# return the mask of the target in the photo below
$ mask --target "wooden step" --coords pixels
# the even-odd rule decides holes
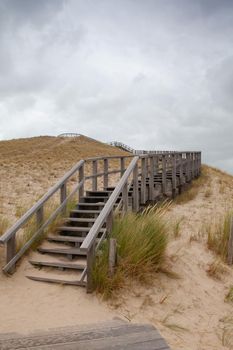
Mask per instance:
[[[96,197],[95,196],[101,197],[105,196],[103,197],[108,196],[109,198],[109,195],[113,192],[111,191],[103,190],[105,191],[86,191],[86,195],[88,196],[92,196]]]
[[[59,231],[74,232],[89,232],[91,227],[85,227],[69,226],[62,226],[58,228]],[[101,229],[100,232],[103,232],[104,230],[105,229]]]
[[[86,197],[81,197],[80,202],[81,203],[91,203],[89,202],[93,203],[106,202],[109,198],[109,196],[84,196]]]
[[[29,279],[36,281],[51,283],[54,283],[62,285],[66,285],[81,286],[86,286],[86,282],[84,281],[81,282],[80,280],[74,281],[70,280],[66,280],[54,278],[42,277],[27,275],[26,277]]]
[[[48,235],[46,239],[51,242],[63,242],[78,243],[82,243],[84,241],[85,237],[70,236],[66,235]],[[102,233],[103,231],[104,230],[100,231]],[[95,240],[98,242],[98,239]]]
[[[64,235],[50,235],[46,237],[47,240],[51,242],[51,241],[54,242],[65,242],[78,243],[82,243],[84,241],[85,237],[70,236]]]
[[[88,210],[78,209],[74,209],[70,211],[70,214],[72,218],[74,215],[79,217],[80,218],[84,216],[85,217],[92,217],[96,216],[96,217],[100,214],[101,210]]]
[[[68,217],[70,218],[66,218],[65,220],[66,222],[70,221],[68,222],[81,223],[79,222],[86,223],[94,223],[96,219],[94,218],[78,218]]]
[[[61,262],[57,262],[41,261],[29,260],[29,262],[33,265],[40,267],[49,267],[69,269],[80,270],[84,270],[86,266],[84,265],[69,263]]]
[[[88,255],[84,251],[79,249],[80,248],[46,248],[40,247],[36,250],[38,250],[38,252],[45,254],[45,253],[52,254],[58,254],[70,256],[84,256]]]
[[[97,202],[99,203],[80,203],[79,202],[78,207],[87,207],[87,208],[95,206],[93,207],[102,207],[106,204],[102,202]]]

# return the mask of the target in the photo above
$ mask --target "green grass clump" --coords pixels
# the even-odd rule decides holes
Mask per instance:
[[[166,247],[168,242],[167,229],[163,216],[165,212],[165,207],[159,208],[152,208],[140,214],[128,213],[123,217],[117,217],[114,221],[113,229],[111,234],[111,238],[115,238],[117,242],[117,249],[118,261],[114,276],[110,276],[108,272],[108,242],[104,243],[99,255],[97,256],[93,270],[93,280],[95,289],[107,298],[113,296],[113,294],[126,285],[128,280],[136,280],[146,284],[151,278],[151,274],[157,272],[161,265],[164,259]]]
[[[225,262],[227,261],[228,251],[228,245],[230,230],[232,212],[227,212],[224,217],[217,222],[211,223],[207,225],[205,229],[207,234],[207,245],[209,249],[213,251],[222,258]]]

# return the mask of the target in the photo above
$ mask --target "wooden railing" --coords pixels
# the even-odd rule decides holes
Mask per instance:
[[[68,172],[30,209],[9,229],[0,237],[0,244],[5,245],[6,249],[6,264],[3,268],[4,272],[13,273],[17,262],[56,218],[61,213],[65,213],[68,202],[77,194],[79,199],[84,196],[84,192],[88,183],[93,191],[107,188],[112,175],[120,175],[120,181],[115,180],[115,188],[89,232],[82,244],[80,248],[87,252],[87,267],[83,274],[83,278],[87,275],[87,286],[90,291],[92,287],[91,272],[94,257],[96,252],[105,236],[101,237],[96,247],[96,239],[102,227],[106,223],[105,235],[111,231],[114,205],[121,194],[121,204],[123,213],[128,210],[128,191],[131,184],[133,189],[132,202],[132,209],[137,212],[140,206],[155,199],[154,176],[159,173],[162,174],[162,193],[166,195],[167,187],[167,174],[170,172],[173,193],[177,188],[177,178],[181,187],[185,182],[189,182],[194,178],[200,174],[201,162],[201,152],[155,152],[144,155],[134,156],[120,156],[89,158],[85,160],[81,160]],[[34,233],[22,247],[17,251],[16,248],[17,232],[34,216],[36,219],[36,228]],[[60,202],[57,208],[50,214],[49,218],[45,218],[44,212],[44,208],[49,199],[60,192]],[[67,192],[67,182],[76,174],[78,178],[70,193]],[[141,189],[139,194],[139,179]],[[101,184],[97,179],[102,179]],[[126,162],[130,162],[129,166]],[[149,178],[149,186],[147,183]]]
[[[171,171],[172,193],[177,190],[177,172],[178,170],[179,183],[181,187],[185,182],[189,182],[200,174],[201,156],[200,152],[187,152],[183,153],[173,152],[168,153],[140,155],[134,157],[118,183],[89,232],[82,244],[80,249],[87,253],[87,267],[84,271],[82,278],[87,277],[87,291],[91,293],[93,289],[92,276],[92,268],[96,253],[102,241],[111,231],[112,227],[114,207],[120,195],[122,195],[122,213],[127,212],[128,208],[128,195],[131,184],[133,189],[132,202],[132,211],[138,212],[140,205],[144,204],[148,201],[153,201],[155,198],[154,177],[162,170],[162,191],[166,194],[167,176],[168,172]],[[99,235],[104,224],[106,224],[106,229],[100,238]],[[139,179],[141,179],[141,189],[139,197]],[[133,178],[130,182],[130,177],[133,173]],[[146,184],[149,178],[149,186]],[[98,245],[97,243],[98,236]]]
[[[5,272],[13,273],[15,268],[16,263],[32,245],[42,234],[47,227],[54,221],[59,214],[66,211],[66,207],[68,203],[77,192],[78,196],[78,201],[84,194],[84,190],[85,184],[88,180],[92,181],[91,189],[97,190],[98,178],[103,177],[103,187],[108,187],[109,174],[123,174],[125,170],[125,160],[133,156],[120,157],[122,156],[112,156],[108,157],[102,157],[90,158],[85,160],[81,160],[68,172],[33,206],[10,228],[0,237],[0,244],[6,246],[6,264],[3,268],[4,273]],[[16,245],[16,237],[17,233],[34,215],[36,218],[36,228],[35,232],[25,244],[17,252]],[[57,194],[60,191],[60,204],[51,214],[49,218],[45,219],[44,208],[49,199]],[[73,187],[71,192],[67,195],[67,182],[76,174],[78,174],[78,183]],[[117,169],[109,169],[109,161],[116,160],[120,161],[120,167]],[[104,164],[103,171],[98,171],[98,163],[101,160]],[[85,174],[85,166],[91,166],[92,170],[91,174]]]

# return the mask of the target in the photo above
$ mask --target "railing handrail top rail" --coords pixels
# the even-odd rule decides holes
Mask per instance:
[[[107,217],[113,208],[114,205],[116,201],[123,189],[129,177],[137,163],[139,159],[139,156],[134,156],[134,157],[129,165],[120,179],[120,180],[112,193],[103,208],[101,212],[95,221],[95,222],[88,233],[81,246],[80,245],[80,249],[86,250],[88,251],[92,245],[98,233]]]
[[[54,185],[29,209],[19,220],[0,237],[0,243],[4,243],[8,241],[17,231],[36,211],[40,209],[43,205],[60,187],[84,164],[84,160],[80,160],[78,163],[73,166],[71,170],[70,170]]]

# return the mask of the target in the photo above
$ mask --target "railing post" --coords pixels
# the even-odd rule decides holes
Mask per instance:
[[[167,173],[166,166],[167,161],[166,157],[166,154],[163,154],[162,157],[162,191],[164,195],[166,195],[167,189],[167,180],[166,171]]]
[[[138,212],[139,208],[139,194],[138,177],[138,164],[136,164],[136,165],[133,172],[133,210],[134,212]]]
[[[92,274],[94,261],[95,257],[95,243],[93,243],[87,253],[87,293],[92,293],[93,291],[93,278]]]
[[[98,171],[97,166],[97,160],[93,160],[92,163],[92,177],[93,175],[92,180],[92,190],[95,191],[97,190],[97,169]]]
[[[184,170],[183,165],[183,154],[181,154],[183,153],[179,154],[180,163],[179,172],[179,194],[183,193],[182,192],[184,182],[183,173]]]
[[[120,164],[121,174],[121,178],[123,176],[125,169],[125,159],[126,158],[122,157],[120,159]]]
[[[65,200],[67,196],[67,190],[66,183],[63,183],[60,189],[60,203],[62,204]],[[66,204],[62,211],[64,214],[66,211],[66,206],[67,208]]]
[[[190,182],[191,178],[190,180],[190,173],[191,169],[190,164],[190,153],[186,153],[187,164],[186,165],[186,172],[187,182]]]
[[[6,250],[6,262],[8,263],[12,260],[16,253],[16,239],[15,234],[7,241]],[[15,263],[8,272],[11,274],[13,274],[15,271]]]
[[[176,173],[177,165],[176,158],[177,156],[175,152],[173,155],[172,153],[172,197],[175,198],[176,192],[177,183],[176,182]]]
[[[108,160],[106,157],[104,160],[104,172],[103,185],[104,189],[107,189],[108,185],[108,169],[109,165]]]
[[[112,230],[113,222],[113,210],[111,210],[106,220],[106,227],[108,234],[110,234]]]
[[[158,173],[158,163],[159,161],[158,156],[154,156],[154,175],[157,175]]]
[[[126,213],[128,209],[128,186],[127,181],[123,188],[122,194],[123,204],[123,212]]]
[[[155,193],[154,188],[154,158],[153,156],[149,158],[149,200],[152,201],[154,200],[154,191]]]
[[[146,202],[146,160],[143,156],[143,158],[141,158],[141,204],[145,204]]]
[[[82,165],[79,169],[79,182],[80,184],[83,180],[84,181],[84,165]],[[83,183],[81,187],[79,189],[79,201],[80,203],[80,199],[84,196],[84,183]]]

